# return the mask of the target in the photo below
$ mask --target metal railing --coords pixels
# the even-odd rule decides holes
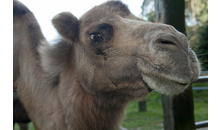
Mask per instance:
[[[203,121],[197,122],[195,124],[196,129],[197,128],[207,127],[208,125],[208,120]],[[195,82],[194,83],[204,82],[208,82],[208,76],[200,76],[198,80]],[[196,90],[208,90],[208,87],[194,87],[191,89]]]
[[[195,124],[196,128],[198,128],[207,127],[208,125],[208,120],[203,121],[197,122]]]
[[[199,76],[198,80],[192,83],[204,82],[207,82],[208,80],[208,76]]]

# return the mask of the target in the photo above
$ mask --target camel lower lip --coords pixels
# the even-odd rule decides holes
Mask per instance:
[[[153,89],[154,90],[162,94],[169,95],[171,96],[174,95],[178,94],[182,92],[189,86],[190,82],[188,83],[182,83],[174,80],[170,80],[170,79],[165,77],[161,77],[150,75],[148,75],[142,74],[143,80],[144,81],[147,88],[150,93]]]
[[[150,92],[154,89],[150,88],[150,86],[143,80],[144,83],[149,92]]]
[[[172,80],[168,78],[163,77],[163,78],[155,76],[156,77],[153,76],[149,76],[152,78],[156,78],[170,82],[171,82],[184,86],[186,86],[190,83],[183,83],[173,80]],[[150,88],[151,89],[147,83],[145,81],[146,86]]]
[[[181,83],[175,82],[178,84],[185,86],[186,86],[190,83]]]

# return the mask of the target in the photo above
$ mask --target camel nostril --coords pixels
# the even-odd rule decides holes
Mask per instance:
[[[160,40],[159,43],[167,45],[176,45],[174,42],[166,40]]]

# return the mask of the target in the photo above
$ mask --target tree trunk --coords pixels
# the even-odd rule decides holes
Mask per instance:
[[[195,36],[196,43],[200,42],[198,40],[197,32],[196,25],[195,11],[194,6],[195,0],[191,0],[191,6],[192,14],[193,28],[193,32]]]
[[[164,95],[161,96],[163,109],[164,127],[165,130],[195,130],[194,110],[193,99],[192,87],[188,88],[181,97],[180,95],[173,97],[168,97]],[[156,13],[157,17],[161,17],[162,19],[161,21],[166,24],[169,24],[173,26],[179,31],[185,34],[186,36],[185,21],[185,16],[184,12],[185,8],[185,4],[184,0],[156,0],[157,4],[161,4],[163,5],[156,5],[157,7],[161,7],[163,11],[158,11],[163,14]]]
[[[184,0],[162,0],[163,2],[163,10],[164,16],[163,23],[172,25],[173,26],[179,31],[185,34],[186,34],[185,23],[185,14],[184,12],[185,8],[185,4]]]
[[[162,0],[157,0],[153,1],[155,2],[155,9],[156,21],[160,23],[164,22],[162,21],[164,18],[164,13],[162,13],[163,11],[163,6],[162,2],[163,4]]]
[[[145,100],[138,102],[138,111],[141,112],[146,112],[147,110],[147,100],[145,98]]]
[[[162,100],[163,112],[164,126],[164,130],[195,130],[195,126],[193,101],[193,97],[192,88],[190,88],[184,92],[183,96],[180,95],[175,97],[168,97],[164,95],[161,96]]]

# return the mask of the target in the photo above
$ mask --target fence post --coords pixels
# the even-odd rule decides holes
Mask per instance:
[[[144,112],[148,111],[147,110],[147,100],[146,99],[142,101],[139,101],[138,104],[138,110]]]
[[[164,130],[195,130],[194,110],[193,97],[192,87],[190,87],[190,88],[186,90],[182,97],[181,95],[173,97],[169,97],[164,95],[161,96],[163,109],[163,117],[164,123],[163,121],[164,126]]]

